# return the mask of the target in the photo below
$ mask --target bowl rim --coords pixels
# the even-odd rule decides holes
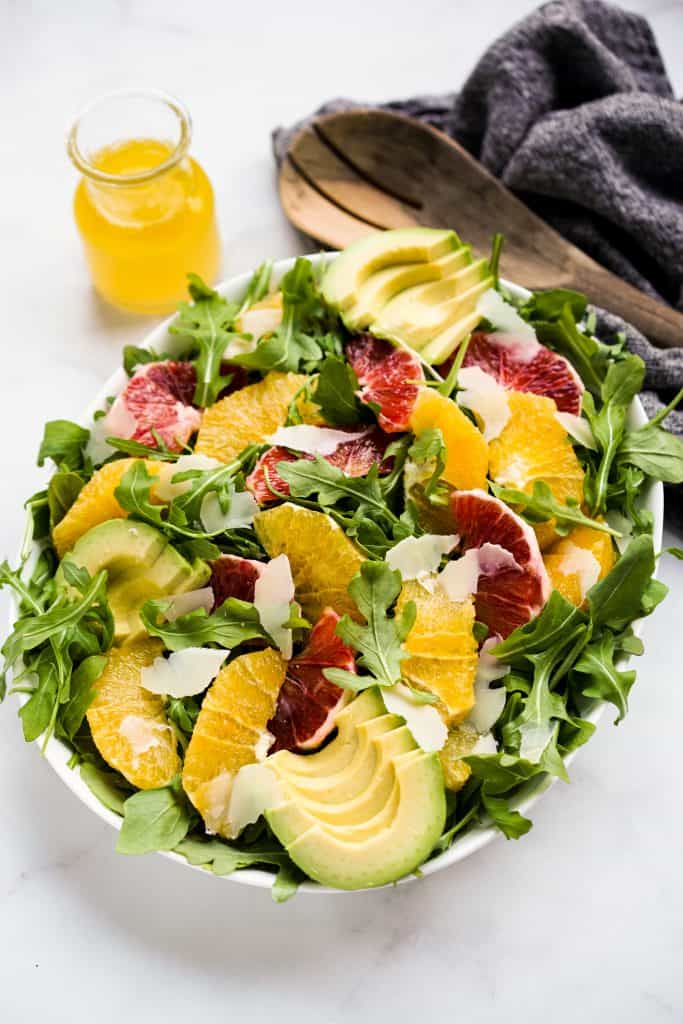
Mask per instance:
[[[52,736],[44,753],[45,759],[71,792],[102,820],[118,831],[123,819],[100,803],[75,769],[67,766],[72,753],[62,740]],[[493,826],[475,826],[465,832],[445,851],[431,858],[420,867],[420,875],[412,874],[378,889],[404,884],[439,871],[469,857],[502,834]],[[92,425],[94,412],[102,408],[108,396],[117,395],[129,379],[121,366],[108,378],[76,422],[88,428]],[[182,343],[168,331],[176,317],[174,313],[148,332],[137,347],[157,349],[172,356]],[[653,542],[656,551],[661,551],[664,503],[663,486],[660,482],[651,482],[645,495],[645,505],[654,517]],[[246,868],[215,878],[259,888],[271,888],[275,874],[260,868]],[[541,777],[515,805],[522,814],[529,810],[558,780],[554,777]],[[253,273],[247,272],[224,280],[214,287],[222,296],[233,299],[241,298]],[[320,894],[353,895],[375,889],[364,889],[349,891],[323,886],[307,880],[298,887],[300,892]],[[629,411],[631,426],[639,427],[648,421],[640,399],[635,397]],[[274,262],[272,284],[277,284],[299,257],[289,257]],[[207,874],[205,867],[190,864],[182,855],[171,851],[156,851],[161,855],[185,867]],[[337,252],[323,252],[306,255],[316,268],[334,259]],[[595,726],[603,715],[607,704],[597,701],[586,716]],[[528,290],[502,278],[500,283],[516,297],[525,298],[530,295]],[[17,601],[13,592],[10,597],[9,628],[13,629],[19,610]],[[634,622],[634,633],[642,634],[643,619]],[[571,765],[580,748],[565,757],[565,764]],[[24,694],[15,694],[20,706],[29,698]],[[36,557],[39,547],[35,541],[32,546],[32,556]],[[44,480],[50,479],[51,470],[44,470]],[[34,744],[42,744],[40,736]]]

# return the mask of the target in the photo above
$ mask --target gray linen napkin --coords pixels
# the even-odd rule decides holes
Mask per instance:
[[[649,294],[683,310],[683,105],[676,101],[650,27],[642,17],[597,0],[556,0],[544,5],[509,30],[484,53],[459,93],[418,97],[382,105],[431,124],[455,138],[557,230],[617,274]],[[644,405],[651,416],[683,385],[683,348],[665,351],[654,348],[637,330],[614,315],[599,310],[598,329],[607,337],[624,330],[630,349],[642,356],[647,365]],[[279,163],[303,121],[290,128],[277,128],[273,134],[274,155]],[[358,105],[346,100],[331,100],[311,116]],[[669,415],[665,427],[683,435],[683,411]]]

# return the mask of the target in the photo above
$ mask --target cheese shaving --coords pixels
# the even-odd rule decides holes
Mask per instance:
[[[493,377],[477,366],[463,367],[458,373],[458,385],[463,389],[456,394],[457,402],[474,413],[482,421],[484,438],[488,442],[498,437],[506,425],[511,415],[507,392]]]

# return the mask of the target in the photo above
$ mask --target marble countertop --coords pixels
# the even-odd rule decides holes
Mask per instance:
[[[573,766],[571,786],[558,784],[534,810],[534,830],[518,843],[499,840],[465,863],[412,885],[361,896],[299,897],[285,906],[273,906],[267,893],[185,870],[159,857],[127,858],[114,854],[114,833],[78,802],[21,736],[12,700],[0,709],[0,1020],[5,1024],[146,1021],[226,1020],[281,1021],[445,1020],[546,1022],[621,1020],[622,1024],[683,1019],[680,978],[682,913],[680,787],[676,777],[683,699],[675,641],[683,615],[683,563],[667,560],[661,574],[674,592],[645,630],[646,647],[627,720],[614,730],[609,715]],[[21,500],[39,484],[33,461],[45,419],[75,416],[118,362],[122,344],[138,340],[151,325],[103,307],[89,287],[71,217],[70,200],[76,178],[63,153],[68,119],[93,95],[128,84],[157,85],[183,97],[195,117],[195,151],[216,184],[226,277],[249,268],[267,256],[281,257],[305,249],[278,209],[268,132],[336,94],[371,100],[457,88],[487,42],[534,5],[524,0],[423,0],[418,16],[398,17],[395,2],[347,0],[338,11],[319,1],[249,5],[151,0],[20,4],[0,0],[0,88],[4,97],[1,143],[0,268],[4,294],[1,429],[5,439],[0,497],[0,553],[16,552],[22,525]],[[649,14],[679,94],[683,91],[683,8],[680,1],[639,0],[625,5]]]

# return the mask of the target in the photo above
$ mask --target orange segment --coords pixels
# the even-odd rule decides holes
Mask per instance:
[[[165,786],[180,771],[181,762],[177,752],[177,741],[166,715],[162,698],[144,689],[140,683],[142,669],[151,664],[164,648],[159,640],[148,638],[110,651],[104,672],[95,685],[98,692],[86,714],[95,744],[106,762],[121,773],[131,783],[142,790]]]
[[[458,489],[486,489],[486,479],[488,467],[488,445],[480,431],[454,402],[434,389],[425,387],[421,389],[410,419],[410,429],[418,436],[427,429],[438,428],[442,432],[447,451],[443,479]]]
[[[471,774],[471,768],[461,759],[472,751],[478,739],[478,735],[474,727],[467,723],[463,723],[450,730],[444,747],[438,752],[444,775],[444,781],[447,788],[455,792],[461,789]]]
[[[567,536],[556,541],[544,555],[544,562],[554,588],[559,590],[569,601],[577,606],[582,604],[586,591],[592,583],[603,579],[614,565],[615,557],[614,546],[610,535],[587,526],[578,526],[571,530]],[[594,564],[588,559],[580,552],[586,552],[594,559]],[[582,579],[581,567],[588,574]]]
[[[232,393],[205,410],[194,451],[228,463],[249,444],[262,442],[286,421],[290,404],[296,394],[308,379],[305,375],[271,371],[264,379]]]
[[[79,538],[93,527],[111,519],[128,516],[115,499],[114,493],[126,471],[138,460],[127,458],[106,464],[94,472],[93,476],[83,487],[71,508],[53,530],[53,543],[60,558],[71,549]],[[146,468],[150,474],[158,473],[158,463],[152,460],[145,460]]]
[[[286,662],[272,648],[242,655],[223,667],[207,692],[185,755],[182,779],[184,789],[211,831],[230,837],[228,806],[234,776],[242,766],[264,759],[273,740],[266,727],[275,711],[278,693],[285,678]]]
[[[254,528],[261,543],[271,558],[284,553],[289,559],[297,598],[306,617],[312,622],[316,622],[326,607],[331,607],[341,615],[346,613],[357,619],[359,614],[355,604],[347,592],[348,585],[365,559],[339,526],[326,514],[296,506],[289,502],[259,513],[254,519]]]
[[[510,418],[499,436],[489,443],[490,475],[493,482],[531,494],[535,480],[541,480],[548,484],[555,498],[563,504],[570,498],[583,501],[583,471],[566,432],[555,417],[556,407],[553,400],[539,395],[511,391],[508,395]],[[542,551],[557,538],[551,521],[534,526]]]
[[[475,615],[473,599],[455,603],[438,591],[431,595],[418,581],[406,581],[397,602],[397,614],[401,612],[408,601],[415,601],[417,617],[403,648],[411,655],[403,661],[401,667],[402,676],[412,685],[436,694],[439,699],[438,708],[447,724],[455,724],[463,720],[474,704],[474,683],[477,665],[477,646],[473,633]]]

